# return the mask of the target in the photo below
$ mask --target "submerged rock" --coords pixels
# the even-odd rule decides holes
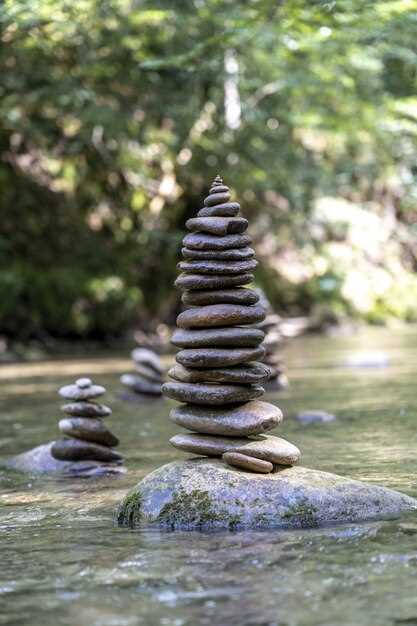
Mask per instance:
[[[78,476],[87,477],[114,474],[121,474],[127,472],[124,467],[115,463],[106,463],[88,460],[80,461],[64,461],[54,458],[51,453],[51,448],[56,442],[52,441],[15,456],[3,463],[3,467],[7,469],[34,474],[60,474],[66,476]]]
[[[299,413],[295,415],[296,420],[304,424],[323,423],[328,423],[336,420],[336,416],[325,411],[319,410],[307,410]]]
[[[152,472],[130,491],[121,504],[117,513],[117,521],[120,526],[152,526],[172,530],[188,530],[293,528],[308,528],[396,517],[403,512],[417,509],[417,500],[395,491],[332,474],[302,467],[277,468],[271,473],[265,474],[253,473],[226,466],[220,461],[199,458],[170,463]]]

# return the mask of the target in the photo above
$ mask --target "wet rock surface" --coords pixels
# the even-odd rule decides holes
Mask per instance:
[[[159,356],[150,349],[140,347],[135,349],[131,352],[135,373],[130,373],[124,374],[120,377],[120,381],[124,387],[129,391],[121,396],[123,400],[135,400],[135,394],[137,399],[149,397],[156,398],[161,397],[165,371]]]
[[[160,468],[150,474],[128,493],[117,512],[118,525],[134,527],[148,526],[170,530],[266,529],[279,528],[286,529],[309,528],[398,517],[401,513],[417,510],[417,500],[390,489],[353,480],[333,474],[297,466],[288,468],[276,467],[269,474],[259,473],[260,469],[229,467],[219,460],[201,458],[174,462]],[[232,459],[235,464],[237,459],[235,454]],[[238,463],[243,462],[239,456]]]

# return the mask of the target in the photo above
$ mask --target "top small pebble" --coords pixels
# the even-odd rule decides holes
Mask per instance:
[[[65,399],[78,401],[91,399],[99,397],[105,393],[105,388],[100,385],[93,384],[92,380],[84,377],[76,380],[74,384],[64,386],[59,389],[59,395]]]

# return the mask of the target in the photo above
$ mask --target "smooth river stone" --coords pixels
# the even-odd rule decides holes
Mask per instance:
[[[183,451],[201,455],[209,456],[220,457],[227,451],[243,446],[248,443],[248,438],[233,438],[208,435],[193,433],[187,433],[183,434],[177,434],[170,439],[170,443],[175,447]]]
[[[183,240],[183,245],[188,248],[200,250],[223,250],[246,247],[250,245],[251,241],[251,237],[246,234],[235,234],[222,237],[203,233],[192,233],[185,236]]]
[[[152,383],[161,384],[163,379],[161,374],[156,372],[155,370],[144,364],[139,362],[135,362],[135,369],[139,375]]]
[[[87,460],[107,462],[120,461],[122,460],[122,456],[112,449],[95,443],[82,441],[77,439],[62,439],[54,442],[51,448],[51,453],[54,458],[64,461],[78,461]]]
[[[136,348],[131,352],[131,356],[135,363],[140,363],[149,367],[153,369],[157,373],[161,375],[163,374],[164,370],[163,366],[160,360],[159,356],[150,350],[145,348]]]
[[[241,469],[252,471],[258,473],[270,473],[274,468],[273,464],[267,461],[262,460],[254,458],[238,452],[227,452],[222,455],[224,462],[231,466],[237,467]]]
[[[297,447],[284,439],[272,435],[268,435],[257,441],[252,441],[240,447],[236,447],[235,451],[279,465],[294,465],[299,459],[301,453]]]
[[[210,369],[187,368],[177,363],[168,372],[169,376],[174,379],[183,382],[205,382],[241,384],[253,384],[262,383],[268,380],[270,372],[269,368],[263,363],[248,363],[244,365],[229,367]]]
[[[185,291],[182,296],[182,301],[185,305],[196,306],[215,304],[223,304],[230,303],[250,305],[255,304],[259,301],[259,294],[253,290],[246,288],[237,288],[235,289],[201,290],[193,291]]]
[[[79,417],[62,418],[59,422],[59,428],[62,433],[69,436],[103,445],[109,447],[113,447],[118,445],[119,441],[103,423],[100,419],[95,419]]]
[[[203,328],[233,326],[237,324],[250,324],[258,322],[265,317],[265,309],[259,305],[250,305],[250,306],[231,304],[218,304],[214,305],[210,305],[188,309],[178,315],[176,322],[178,327],[183,328]]]
[[[185,349],[178,352],[176,356],[177,362],[186,367],[205,368],[229,367],[250,361],[262,360],[265,353],[264,347],[260,346],[256,348],[219,349],[213,348]]]
[[[193,232],[202,232],[222,237],[228,235],[244,233],[248,226],[248,222],[245,218],[239,217],[197,217],[186,220],[186,228]]]
[[[185,272],[200,274],[216,275],[229,274],[240,274],[250,272],[255,269],[258,263],[255,259],[248,259],[250,260],[238,261],[225,261],[203,260],[199,260],[183,261],[177,264],[178,269]]]
[[[240,209],[240,204],[236,202],[222,202],[220,198],[216,198],[216,202],[217,201],[221,203],[210,206],[206,206],[199,210],[196,217],[209,217],[214,216],[233,217],[237,215]]]
[[[105,405],[92,402],[82,401],[77,401],[79,402],[68,403],[61,406],[61,410],[65,413],[73,416],[89,418],[102,418],[107,417],[111,415],[112,411],[109,407]]]
[[[147,379],[131,374],[125,374],[120,377],[120,382],[124,385],[132,389],[135,393],[144,394],[148,394],[157,396],[161,396],[161,389],[162,381],[156,383],[152,382]]]
[[[219,289],[244,285],[252,282],[254,278],[253,274],[228,275],[210,276],[199,274],[186,274],[184,273],[179,276],[174,283],[177,288],[184,290],[196,290]]]
[[[230,404],[245,403],[260,397],[265,393],[263,387],[256,385],[251,386],[214,384],[208,384],[198,383],[198,384],[179,382],[169,382],[162,385],[162,390],[165,396],[178,401],[195,404],[220,406]]]
[[[211,206],[227,202],[230,200],[231,195],[229,189],[222,189],[227,186],[221,186],[222,188],[221,190],[210,192],[208,196],[204,200],[204,206]]]
[[[256,328],[246,327],[233,327],[203,329],[195,330],[178,328],[174,333],[171,339],[171,343],[179,347],[187,348],[204,347],[253,347],[259,345],[264,340],[265,334],[260,330]]]
[[[94,384],[79,386],[76,381],[76,384],[67,385],[60,388],[58,393],[62,397],[69,400],[74,400],[76,401],[93,399],[102,395],[106,392],[105,388],[99,385]],[[90,379],[79,379],[79,381],[84,381]]]
[[[279,408],[269,403],[258,401],[248,402],[241,407],[226,409],[215,409],[187,404],[176,407],[170,411],[170,419],[178,425],[198,433],[226,436],[242,436],[257,435],[275,428],[283,419],[282,413]]]
[[[252,248],[248,247],[220,251],[206,250],[195,250],[183,247],[182,252],[183,258],[189,260],[212,260],[219,261],[223,260],[236,261],[240,261],[254,258],[255,252]]]

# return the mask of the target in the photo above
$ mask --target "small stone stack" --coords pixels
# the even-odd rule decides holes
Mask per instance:
[[[270,372],[269,378],[265,383],[266,389],[271,391],[285,389],[289,384],[281,354],[279,352],[283,339],[280,327],[281,325],[281,318],[273,312],[270,302],[265,295],[262,290],[259,290],[260,298],[259,303],[266,309],[266,315],[264,320],[256,326],[265,333],[263,345],[265,352],[262,362],[269,368]]]
[[[68,437],[54,442],[51,448],[51,454],[55,459],[63,461],[96,461],[106,463],[122,463],[122,456],[112,449],[120,442],[103,423],[102,419],[111,415],[112,411],[108,406],[93,401],[105,393],[105,388],[95,384],[88,378],[80,378],[73,384],[65,386],[59,389],[59,395],[69,402],[60,407],[67,416],[59,421],[59,428],[62,434]]]
[[[131,356],[134,363],[136,374],[123,374],[120,379],[121,383],[127,387],[136,394],[143,395],[149,395],[158,397],[162,395],[162,385],[164,381],[164,368],[158,355],[149,349],[138,347],[132,351]]]
[[[258,304],[259,296],[254,290],[243,287],[254,280],[252,272],[257,264],[250,237],[245,232],[248,225],[247,220],[239,216],[240,204],[230,201],[229,189],[217,176],[197,217],[187,221],[186,226],[192,232],[183,239],[183,262],[178,264],[182,272],[175,283],[183,292],[182,301],[188,308],[177,317],[177,329],[172,338],[172,343],[181,349],[176,356],[177,364],[169,370],[169,375],[174,381],[163,385],[164,395],[184,403],[170,412],[171,420],[192,432],[175,436],[169,441],[181,450],[206,456],[222,457],[227,464],[255,472],[270,473],[276,465],[293,465],[300,456],[299,450],[289,442],[263,433],[277,426],[282,421],[282,413],[276,406],[257,400],[265,393],[261,383],[268,379],[269,369],[259,361],[264,357],[264,349],[261,345],[265,335],[256,325],[265,319],[265,309]]]

